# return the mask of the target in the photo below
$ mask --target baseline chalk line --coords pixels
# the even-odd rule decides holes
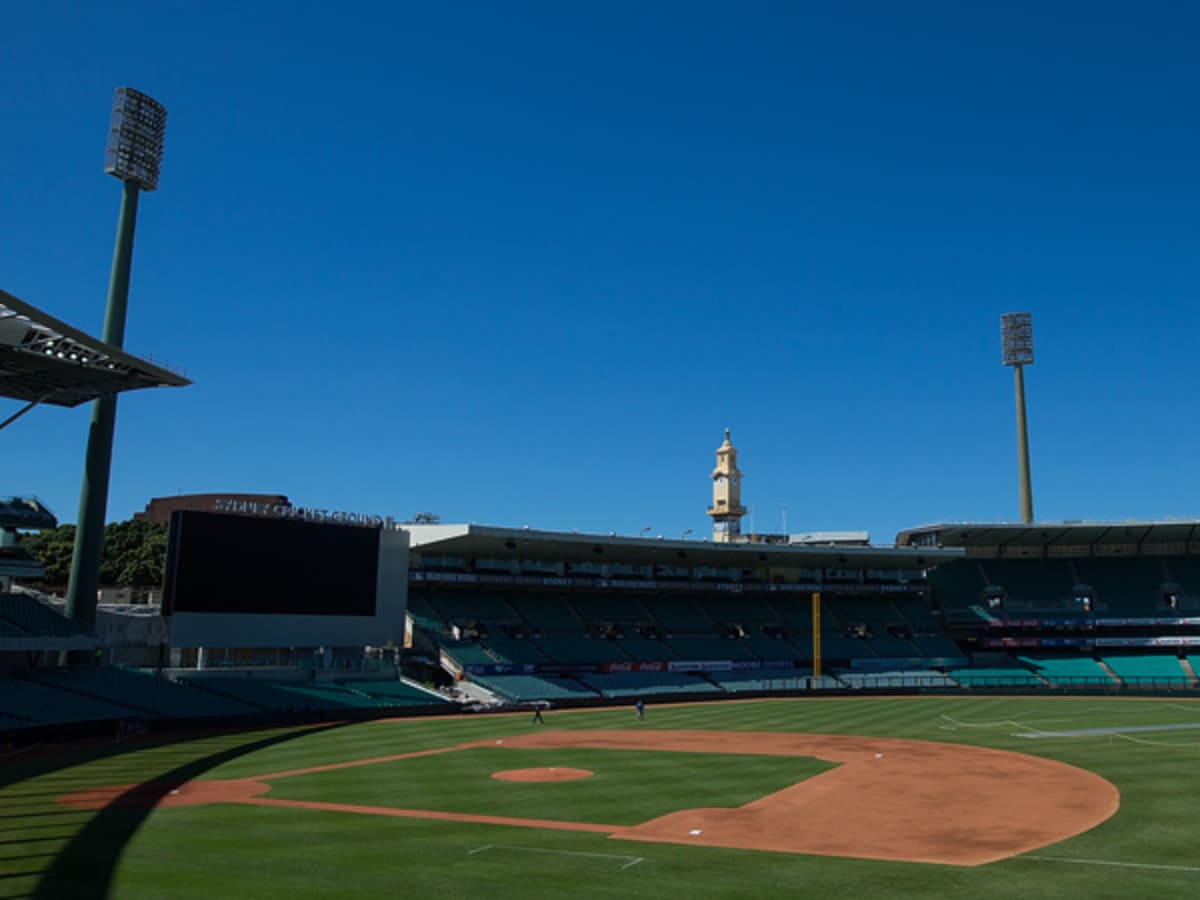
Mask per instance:
[[[1200,866],[1188,866],[1117,861],[1088,859],[1050,857],[1035,855],[1022,855],[1017,859],[1022,859],[1038,861],[1105,866],[1123,868],[1174,871],[1200,873]]]
[[[489,850],[517,851],[567,856],[603,859],[622,860],[626,862],[620,869],[627,869],[644,861],[643,857],[580,851],[575,851],[550,848],[545,848],[511,845],[501,845],[489,844],[469,850],[467,855],[473,855]]]

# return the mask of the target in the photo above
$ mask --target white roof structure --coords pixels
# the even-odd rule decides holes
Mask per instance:
[[[569,533],[463,524],[404,525],[403,529],[410,534],[410,547],[416,553],[513,559],[642,564],[720,566],[745,566],[765,562],[803,567],[892,568],[924,568],[964,556],[961,550],[931,548],[851,545],[845,544],[758,543],[750,541],[731,543],[624,536]]]

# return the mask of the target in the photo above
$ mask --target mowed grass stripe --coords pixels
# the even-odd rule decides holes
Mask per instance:
[[[468,748],[441,754],[271,780],[270,798],[538,819],[633,825],[684,808],[741,806],[835,767],[830,763],[799,757],[613,750],[585,748],[511,749],[499,746]],[[595,773],[590,777],[572,781],[536,783],[503,781],[491,777],[496,771],[553,767],[582,769]]]

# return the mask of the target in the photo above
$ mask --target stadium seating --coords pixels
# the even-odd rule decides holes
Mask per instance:
[[[938,566],[929,572],[928,581],[936,600],[943,610],[948,613],[967,610],[980,603],[982,592],[987,583],[976,562],[972,560],[955,560]]]
[[[440,591],[426,596],[429,605],[443,621],[456,624],[463,624],[474,622],[498,623],[504,621],[517,621],[517,615],[499,595],[464,591]]]
[[[548,636],[536,640],[537,645],[549,658],[561,663],[590,663],[631,661],[629,657],[616,642],[603,638]]]
[[[448,631],[448,627],[422,594],[410,593],[407,604],[407,613],[416,625],[433,635],[440,634]]]
[[[1115,655],[1102,657],[1105,664],[1120,677],[1124,684],[1131,687],[1164,685],[1181,686],[1190,684],[1191,680],[1176,656],[1172,653],[1152,655]]]
[[[1031,670],[1053,684],[1063,686],[1111,686],[1116,684],[1108,672],[1093,659],[1086,656],[1022,656],[1017,659]]]
[[[675,634],[666,641],[680,660],[752,660],[756,658],[751,651],[741,640],[716,636],[682,635]]]
[[[992,688],[1015,687],[1043,687],[1047,682],[1036,674],[1026,669],[1014,666],[1012,667],[987,667],[955,668],[948,670],[947,674],[962,687],[988,687]]]
[[[756,658],[765,662],[774,662],[800,660],[807,659],[808,655],[792,643],[782,638],[776,638],[759,635],[751,635],[742,639],[743,644],[753,653]]]
[[[1093,610],[1097,616],[1120,617],[1153,616],[1160,601],[1160,588],[1166,579],[1159,560],[1134,558],[1093,558],[1074,560],[1080,583],[1090,585],[1095,593]]]
[[[679,658],[674,651],[665,640],[637,636],[628,634],[616,641],[618,645],[630,658],[640,661],[664,661],[675,660]]]
[[[1167,581],[1178,584],[1183,588],[1184,595],[1178,608],[1184,610],[1193,610],[1200,609],[1200,561],[1194,557],[1173,557],[1165,560],[1168,576]]]
[[[699,674],[669,673],[640,673],[596,674],[590,673],[578,676],[580,681],[606,697],[631,697],[642,695],[676,693],[683,694],[720,692],[719,688]]]
[[[864,638],[851,637],[823,631],[821,638],[821,651],[824,658],[832,660],[862,658],[873,658],[878,656]]]
[[[868,639],[870,646],[878,656],[885,658],[917,658],[923,655],[921,649],[911,641],[900,636],[885,633],[872,633]]]
[[[58,637],[86,633],[75,622],[34,598],[20,594],[4,592],[0,594],[0,620],[19,633],[36,636]]]
[[[370,696],[388,706],[409,706],[448,705],[450,701],[432,692],[395,680],[339,680],[340,684],[349,691]]]
[[[804,690],[812,673],[812,669],[788,668],[771,668],[769,669],[720,671],[707,673],[708,679],[716,684],[721,690],[731,693],[751,691],[759,692]]]
[[[157,676],[105,666],[85,669],[36,670],[25,674],[26,679],[48,686],[134,709],[142,713],[167,718],[188,718],[244,715],[254,713],[256,708],[231,699],[220,697]]]
[[[798,630],[810,630],[812,625],[812,602],[810,597],[802,595],[782,594],[772,597],[770,602],[771,606],[786,625]],[[827,601],[822,601],[822,616],[829,619],[832,615]]]
[[[256,707],[260,710],[291,712],[309,710],[333,711],[357,708],[376,708],[389,705],[375,698],[366,697],[333,684],[318,685],[300,682],[272,682],[251,677],[211,676],[204,675],[179,679],[200,689]]]
[[[989,560],[983,565],[991,585],[1003,587],[1007,598],[1005,609],[1009,614],[1029,610],[1073,610],[1077,608],[1074,602],[1073,588],[1076,583],[1067,564],[1061,560],[1024,559],[1020,560]]]
[[[962,656],[962,652],[955,642],[943,634],[918,634],[913,637],[913,642],[921,652],[920,655],[926,658],[949,658]]]
[[[671,633],[712,633],[715,624],[694,599],[687,597],[676,597],[664,596],[647,600],[644,604],[655,620]]]
[[[443,652],[461,665],[493,665],[505,661],[490,654],[485,648],[477,642],[472,640],[453,640],[445,639],[440,642]]]
[[[740,624],[748,631],[758,631],[763,624],[783,625],[781,617],[766,600],[746,594],[729,594],[703,598],[700,602],[701,607],[713,621],[728,624]]]
[[[426,706],[437,706],[450,703],[446,698],[406,683],[393,680],[351,680],[343,679],[338,681],[346,690],[373,697],[387,706],[403,707]]]
[[[132,707],[108,701],[43,684],[27,678],[18,676],[0,679],[0,714],[29,720],[33,724],[55,724],[139,717],[145,713]]]
[[[597,697],[597,692],[571,679],[547,676],[517,675],[490,675],[486,676],[475,676],[471,679],[502,697],[511,701],[522,702],[536,700],[572,700],[593,699]]]
[[[496,661],[503,663],[534,664],[543,664],[551,660],[541,651],[532,639],[518,638],[510,638],[495,634],[490,634],[481,641],[485,652]]]
[[[586,621],[596,625],[615,623],[631,631],[637,624],[649,624],[653,622],[653,617],[637,596],[631,595],[589,594],[578,594],[571,597],[570,604],[574,611]]]
[[[522,621],[532,628],[547,633],[582,633],[586,628],[586,624],[573,610],[564,598],[553,595],[513,593],[507,596],[508,604],[520,617]]]
[[[934,618],[929,608],[928,601],[917,598],[907,598],[903,597],[893,602],[904,623],[917,633],[939,634],[942,628]]]
[[[954,680],[941,672],[929,670],[896,670],[883,672],[853,672],[839,671],[836,676],[842,684],[851,689],[910,689],[951,688],[957,686]]]

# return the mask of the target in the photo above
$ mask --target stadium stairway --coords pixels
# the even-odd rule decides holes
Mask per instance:
[[[1180,658],[1179,663],[1184,670],[1188,677],[1190,685],[1194,687],[1200,685],[1200,680],[1189,658]]]
[[[1105,660],[1097,658],[1095,661],[1098,667],[1104,671],[1115,683],[1125,686],[1125,682],[1111,666]]]

